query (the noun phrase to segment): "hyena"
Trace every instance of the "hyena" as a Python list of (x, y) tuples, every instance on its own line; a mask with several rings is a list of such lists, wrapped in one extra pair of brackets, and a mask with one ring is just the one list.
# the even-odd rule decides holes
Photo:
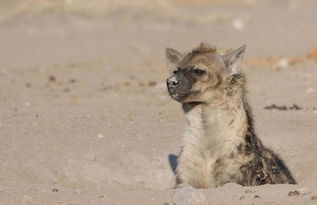
[(238, 48), (221, 51), (202, 42), (201, 45), (185, 55), (171, 48), (166, 48), (166, 55), (168, 67), (173, 70), (173, 75), (167, 79), (167, 86), (170, 96), (181, 104), (187, 119), (187, 125), (184, 138), (184, 142), (178, 157), (178, 165), (176, 171), (176, 187), (191, 186), (197, 188), (207, 188), (220, 186), (232, 182), (245, 186), (251, 186), (267, 184), (295, 184), (296, 182), (291, 173), (280, 157), (270, 149), (264, 146), (255, 133), (252, 113), (246, 98), (246, 79), (240, 67), (246, 48), (245, 44)]

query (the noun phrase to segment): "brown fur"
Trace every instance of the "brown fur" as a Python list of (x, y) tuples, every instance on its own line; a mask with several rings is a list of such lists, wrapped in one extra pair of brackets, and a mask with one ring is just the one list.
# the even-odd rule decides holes
[(255, 135), (252, 113), (246, 99), (245, 78), (239, 67), (245, 51), (245, 46), (236, 49), (232, 49), (222, 52), (204, 42), (191, 52), (185, 55), (173, 49), (167, 49), (166, 54), (170, 68), (176, 70), (173, 75), (167, 81), (168, 89), (171, 96), (182, 104), (188, 123), (184, 138), (184, 143), (180, 151), (176, 173), (176, 187), (185, 186), (192, 186), (198, 188), (216, 187), (230, 182), (234, 182), (246, 186), (250, 186), (266, 184), (288, 183), (293, 184), (297, 183), (280, 157), (271, 150), (262, 145), (261, 140)]

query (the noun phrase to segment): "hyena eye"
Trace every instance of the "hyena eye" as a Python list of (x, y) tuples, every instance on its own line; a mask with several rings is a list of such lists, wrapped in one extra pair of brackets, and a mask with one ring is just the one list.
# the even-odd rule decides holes
[(175, 70), (174, 69), (173, 74), (175, 74), (179, 71), (177, 70)]
[(196, 75), (201, 76), (204, 74), (205, 74), (206, 71), (205, 71), (201, 69), (195, 69), (194, 72)]

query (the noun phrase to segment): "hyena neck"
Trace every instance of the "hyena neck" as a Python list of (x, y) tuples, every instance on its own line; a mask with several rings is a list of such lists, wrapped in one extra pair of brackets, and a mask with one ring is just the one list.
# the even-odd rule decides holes
[(188, 125), (185, 133), (184, 144), (205, 152), (207, 150), (215, 153), (208, 153), (212, 154), (216, 153), (221, 155), (228, 154), (235, 148), (245, 142), (246, 136), (250, 133), (254, 134), (253, 129), (251, 113), (244, 98), (240, 97), (241, 98), (232, 98), (220, 103), (211, 103), (207, 104), (203, 103), (189, 103), (183, 104), (183, 109), (186, 115)]

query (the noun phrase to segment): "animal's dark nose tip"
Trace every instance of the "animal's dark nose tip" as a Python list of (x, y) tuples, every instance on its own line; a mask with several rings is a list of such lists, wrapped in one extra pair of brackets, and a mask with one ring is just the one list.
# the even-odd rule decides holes
[(180, 83), (177, 81), (172, 81), (172, 85), (175, 86), (176, 86)]
[(179, 81), (174, 77), (172, 77), (168, 79), (167, 79), (166, 83), (167, 81), (167, 86), (171, 88), (175, 88), (179, 86)]

